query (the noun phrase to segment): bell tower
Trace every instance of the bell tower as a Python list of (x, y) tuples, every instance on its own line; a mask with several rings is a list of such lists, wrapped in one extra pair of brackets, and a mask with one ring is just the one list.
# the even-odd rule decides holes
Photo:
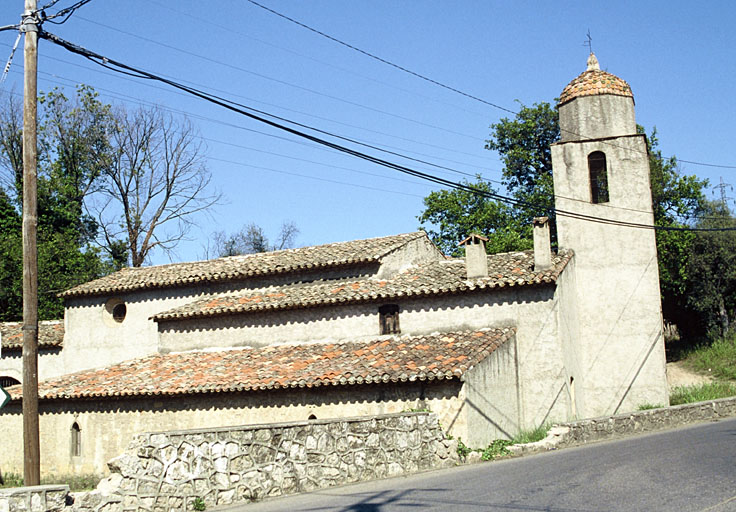
[(560, 95), (559, 110), (561, 141), (552, 146), (552, 158), (559, 247), (574, 250), (573, 280), (574, 298), (569, 304), (577, 310), (569, 316), (575, 320), (564, 341), (570, 383), (574, 382), (573, 409), (581, 417), (591, 417), (635, 410), (642, 404), (668, 404), (655, 230), (643, 226), (653, 226), (653, 218), (648, 156), (645, 135), (637, 134), (633, 98), (630, 86), (621, 78), (600, 69), (596, 56), (591, 52), (586, 70), (566, 86)]

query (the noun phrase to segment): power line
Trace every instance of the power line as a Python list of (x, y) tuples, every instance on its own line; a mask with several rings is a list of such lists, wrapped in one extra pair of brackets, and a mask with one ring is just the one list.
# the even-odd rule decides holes
[(413, 71), (361, 49), (343, 41), (318, 30), (276, 11), (265, 6), (253, 0), (246, 0), (251, 3), (265, 10), (326, 38), (360, 53), (380, 62), (393, 67), (407, 73), (438, 86), (493, 107), (512, 114), (517, 114), (512, 110), (501, 106), (437, 81), (426, 76)]
[[(512, 110), (440, 82), (369, 52), (348, 43), (299, 21), (275, 10), (265, 6), (253, 0), (246, 0), (250, 3), (262, 9), (321, 36), (389, 66), (393, 67), (428, 82), (484, 104), (515, 115), (519, 115), (519, 112)], [(714, 164), (682, 159), (677, 159), (681, 162), (690, 164), (717, 168), (736, 169), (736, 166), (730, 165), (726, 165)], [(561, 128), (561, 131), (586, 139), (591, 139), (575, 132)], [(615, 144), (604, 141), (600, 142), (614, 146)]]
[[(265, 115), (286, 122), (346, 141), (395, 156), (443, 170), (471, 177), (477, 177), (478, 173), (473, 174), (455, 169), (450, 167), (437, 164), (421, 159), (407, 156), (399, 152), (386, 149), (378, 145), (364, 142), (357, 139), (346, 137), (320, 129), (257, 109), (216, 96), (201, 90), (197, 89), (198, 91), (247, 109), (257, 113)], [(103, 63), (97, 63), (104, 67), (117, 72), (121, 72), (111, 68)], [(135, 77), (142, 78), (130, 72), (124, 72), (124, 74)], [(502, 182), (486, 179), (487, 181), (502, 184)], [(166, 80), (166, 83), (173, 84), (173, 81)], [(142, 70), (136, 72), (149, 73)]]
[[(216, 123), (267, 136), (278, 138), (293, 143), (303, 144), (313, 148), (328, 151), (330, 150), (321, 146), (316, 146), (284, 137), (281, 137), (258, 130), (251, 129), (214, 119), (199, 115), (196, 115), (180, 110), (163, 107), (152, 102), (148, 102), (125, 94), (103, 88), (98, 88), (95, 90), (111, 93), (108, 96), (119, 99), (127, 98), (135, 103), (142, 105), (146, 104), (152, 106), (175, 113), (187, 115), (196, 118), (209, 121)], [(479, 173), (471, 173), (448, 167), (442, 166), (442, 170), (474, 178), (480, 177), (483, 181), (503, 185), (503, 182), (484, 177)], [(54, 77), (58, 79), (65, 80), (74, 84), (74, 80), (50, 73), (44, 72), (40, 72), (40, 74)], [(222, 141), (218, 141), (214, 141), (256, 151), (267, 153), (269, 152)], [(288, 158), (293, 158), (286, 155), (275, 153), (270, 153), (278, 156), (282, 156)], [(312, 161), (306, 160), (301, 160), (320, 165), (328, 165)], [(57, 81), (47, 80), (52, 83), (57, 83), (61, 85), (66, 85)], [(345, 170), (350, 170), (346, 168), (335, 166), (330, 166)], [(176, 94), (188, 95), (182, 91)], [(156, 87), (149, 84), (143, 84), (152, 87)], [(130, 78), (123, 78), (127, 80), (133, 80)], [(426, 163), (430, 165), (435, 165), (428, 162)], [(410, 158), (412, 157), (407, 157), (400, 155), (405, 158)], [(396, 178), (387, 178), (391, 180)], [(417, 160), (421, 162), (425, 161)]]
[[(78, 9), (91, 1), (92, 0), (79, 0), (79, 1), (69, 7), (68, 7), (57, 12), (56, 14), (49, 16), (42, 14), (42, 21), (47, 21), (51, 23), (58, 24), (60, 25), (65, 23), (74, 13)], [(47, 6), (40, 9), (40, 12), (43, 14), (45, 9), (55, 4), (58, 0), (52, 2)], [(55, 21), (53, 20), (60, 17), (65, 17), (60, 21)]]
[(317, 143), (355, 157), (410, 175), (445, 186), (479, 195), (513, 205), (531, 207), (569, 217), (599, 223), (627, 227), (671, 231), (736, 231), (736, 227), (732, 228), (698, 228), (666, 226), (658, 226), (642, 223), (610, 219), (552, 208), (481, 190), (468, 185), (451, 181), (379, 158), (318, 137), (258, 115), (261, 114), (321, 133), (345, 140), (349, 139), (272, 115), (196, 89), (139, 69), (101, 55), (69, 42), (47, 32), (43, 32), (42, 37), (74, 53), (82, 56), (106, 68), (142, 78), (159, 81), (189, 93), (204, 100), (291, 134)]
[[(369, 81), (415, 96), (421, 97), (436, 103), (442, 104), (485, 119), (487, 115), (474, 110), (470, 110), (455, 104), (446, 102), (418, 92), (400, 87), (394, 84), (339, 66), (270, 42), (257, 38), (238, 30), (235, 26), (229, 26), (228, 32), (279, 50), (317, 63), (360, 78)], [(176, 9), (169, 5), (153, 0), (149, 0), (149, 2), (167, 10), (198, 21), (200, 26), (203, 23), (214, 26), (216, 25), (211, 20), (199, 16)]]
[(321, 92), (272, 77), (221, 61), (193, 52), (186, 50), (142, 36), (129, 32), (98, 22), (94, 21), (78, 16), (78, 19), (142, 40), (191, 56), (222, 66), (239, 71), (270, 81), (301, 90), (347, 104), (378, 113), (409, 122), (474, 140), (478, 140), (477, 136), (448, 129), (444, 127), (430, 124), (372, 107), (356, 102)]
[[(140, 104), (146, 104), (167, 110), (173, 112), (190, 116), (243, 130), (281, 139), (291, 143), (295, 143), (304, 144), (289, 138), (281, 137), (257, 130), (251, 129), (203, 116), (190, 114), (184, 111), (162, 107), (151, 102), (146, 102), (136, 98), (123, 94), (121, 95), (133, 100)], [(388, 177), (347, 168), (293, 157), (287, 155), (261, 150), (254, 148), (217, 140), (200, 137), (202, 139), (269, 154), (302, 161), (339, 169), (381, 177), (388, 179), (396, 179)], [(504, 185), (504, 183), (499, 181), (483, 177), (479, 173), (474, 174), (468, 173), (454, 169), (445, 167), (446, 170), (459, 174), (475, 178), (480, 178), (482, 181)], [(644, 210), (601, 204), (606, 208), (636, 212), (641, 213), (650, 213)], [(69, 62), (62, 59), (55, 59), (61, 62), (90, 70), (90, 68)], [(587, 201), (558, 195), (557, 197), (578, 202), (587, 203)], [(73, 80), (56, 75), (42, 72), (42, 74), (46, 74), (52, 76), (74, 83)], [(309, 145), (311, 147), (328, 151), (330, 149), (322, 147)], [(701, 218), (709, 218), (726, 219), (725, 217), (698, 217)], [(122, 93), (114, 92), (113, 97), (123, 98), (114, 95), (119, 95)], [(150, 87), (162, 89), (149, 84), (144, 84)], [(183, 91), (176, 94), (187, 95)], [(107, 91), (107, 89), (100, 88), (101, 91)], [(123, 78), (127, 80), (133, 80), (130, 78)], [(105, 74), (109, 74), (100, 71), (96, 71)]]
[[(195, 137), (204, 141), (217, 143), (248, 150), (321, 166), (384, 179), (415, 185), (424, 184), (420, 181), (413, 181), (369, 172), (347, 167), (339, 166), (265, 150), (221, 140), (200, 136)], [(211, 160), (243, 166), (284, 174), (360, 188), (423, 198), (420, 195), (366, 186), (360, 184), (334, 180), (265, 167), (252, 165), (213, 157), (207, 157)], [(327, 148), (282, 137), (278, 137), (288, 142), (306, 145), (313, 148), (327, 151), (331, 151)], [(162, 107), (150, 102), (140, 102), (139, 105), (146, 105), (155, 106), (163, 110), (180, 114), (187, 114), (183, 111)], [(238, 126), (228, 123), (220, 123), (220, 124), (249, 131), (272, 137), (277, 137), (271, 134)], [(22, 94), (9, 91), (8, 93), (22, 98)], [(216, 122), (216, 120), (199, 116), (191, 116)], [(73, 81), (65, 78), (63, 80)], [(106, 89), (97, 89), (103, 91)]]
[[(312, 148), (330, 152), (329, 148), (319, 146), (283, 137), (225, 122), (216, 119), (163, 106), (115, 91), (103, 88), (95, 88), (99, 91), (108, 92), (104, 96), (122, 100), (127, 100), (139, 105), (147, 105), (159, 108), (169, 112), (183, 115), (266, 136), (280, 139), (292, 143), (303, 145)], [(415, 184), (416, 182), (372, 173), (297, 157), (225, 141), (199, 136), (200, 139), (239, 148), (289, 159), (361, 174)], [(485, 177), (480, 174), (473, 174), (454, 169), (455, 173), (474, 178), (479, 178), (487, 183), (504, 185), (503, 182)], [(651, 213), (645, 210), (605, 204), (601, 202), (599, 206), (609, 209), (621, 210), (642, 213)], [(59, 59), (54, 59), (60, 62), (109, 75), (113, 73), (107, 73)], [(40, 72), (41, 74), (55, 77), (76, 84), (74, 80), (50, 73)], [(587, 204), (586, 200), (557, 195), (559, 198)], [(727, 220), (729, 217), (697, 216), (698, 219), (710, 219)], [(66, 85), (58, 81), (46, 80), (52, 83)], [(179, 95), (189, 96), (183, 92), (174, 92)], [(163, 89), (149, 84), (143, 84), (158, 89)], [(122, 77), (126, 80), (132, 80), (132, 78)], [(9, 92), (18, 96), (22, 96), (21, 94)], [(361, 186), (356, 184), (348, 184), (352, 186)], [(220, 159), (209, 157), (215, 161)]]
[[(412, 139), (339, 121), (329, 118), (294, 109), (277, 104), (267, 102), (221, 89), (211, 87), (169, 75), (160, 74), (165, 77), (206, 90), (226, 94), (273, 107), (329, 122), (405, 141), (480, 159), (484, 159), (484, 157), (442, 146)], [(415, 154), (471, 167), (477, 166), (475, 164), (449, 159), (443, 157), (409, 150), (381, 143), (368, 141), (386, 148), (396, 149)], [(119, 73), (110, 73), (54, 57), (44, 56), (47, 58), (62, 63), (109, 76), (119, 76)], [(174, 94), (185, 96), (190, 96), (184, 92), (174, 91), (166, 88), (144, 83), (144, 86)], [(486, 169), (497, 172), (501, 170), (490, 168), (483, 164)], [(133, 78), (123, 76), (122, 79), (133, 81)]]

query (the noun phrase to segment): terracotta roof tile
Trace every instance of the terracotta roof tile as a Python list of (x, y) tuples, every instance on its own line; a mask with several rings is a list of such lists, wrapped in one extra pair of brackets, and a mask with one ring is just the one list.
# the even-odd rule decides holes
[[(38, 343), (39, 347), (59, 347), (63, 345), (64, 329), (64, 324), (62, 320), (54, 320), (50, 321), (40, 321), (39, 326)], [(0, 337), (2, 340), (2, 349), (17, 349), (22, 348), (23, 343), (22, 322), (5, 322), (0, 324)]]
[[(395, 337), (362, 342), (318, 343), (291, 345), (278, 345), (256, 348), (163, 354), (129, 361), (105, 368), (80, 372), (44, 381), (39, 384), (39, 397), (43, 400), (74, 398), (118, 397), (252, 391), (269, 389), (314, 387), (358, 383), (374, 383), (448, 379), (462, 379), (464, 374), (515, 335), (515, 328), (504, 328), (414, 336)], [(20, 385), (9, 388), (12, 399), (20, 400), (22, 391)]]
[(466, 292), (472, 290), (489, 289), (554, 283), (572, 256), (571, 250), (554, 255), (552, 268), (535, 273), (533, 251), (520, 252), (497, 254), (488, 256), (489, 277), (467, 280), (465, 263), (463, 259), (437, 261), (419, 264), (389, 279), (382, 280), (373, 278), (352, 281), (320, 282), (282, 286), (265, 292), (243, 291), (201, 300), (155, 315), (153, 319), (157, 321), (224, 315), (266, 310), (296, 309), (328, 305), (392, 299), (403, 297), (417, 297)]
[(149, 267), (126, 268), (102, 278), (75, 287), (60, 294), (63, 297), (69, 297), (156, 288), (181, 286), (202, 282), (217, 282), (244, 279), (249, 277), (270, 275), (361, 263), (378, 262), (382, 257), (409, 242), (427, 236), (423, 231), (398, 235), (262, 253), (228, 257), (196, 262), (179, 263)]
[(578, 97), (607, 94), (629, 97), (633, 98), (633, 94), (628, 83), (622, 79), (608, 72), (599, 70), (586, 70), (567, 85), (562, 92), (559, 99), (559, 105), (562, 105)]

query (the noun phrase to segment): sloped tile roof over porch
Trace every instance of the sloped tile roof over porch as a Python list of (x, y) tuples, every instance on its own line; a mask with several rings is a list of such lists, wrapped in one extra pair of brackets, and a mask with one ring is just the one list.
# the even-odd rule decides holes
[[(41, 400), (104, 398), (114, 399), (123, 397), (253, 391), (259, 390), (399, 382), (451, 379), (461, 379), (470, 370), (515, 336), (515, 328), (504, 328), (460, 332), (440, 333), (422, 336), (385, 337), (365, 342), (317, 343), (286, 345), (216, 351), (198, 351), (157, 355), (125, 362), (105, 368), (80, 372), (48, 380), (39, 384), (39, 396)], [(20, 385), (9, 389), (13, 400), (21, 399)]]

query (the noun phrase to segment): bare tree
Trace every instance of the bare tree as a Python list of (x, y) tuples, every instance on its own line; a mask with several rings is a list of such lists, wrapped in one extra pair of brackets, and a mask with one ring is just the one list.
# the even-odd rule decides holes
[(193, 214), (205, 210), (218, 202), (222, 195), (208, 191), (212, 176), (203, 162), (203, 148), (190, 122), (186, 120), (162, 113), (158, 108), (141, 108), (131, 112), (121, 109), (116, 112), (116, 128), (112, 136), (113, 158), (111, 164), (104, 170), (101, 197), (95, 207), (105, 241), (105, 247), (119, 247), (121, 238), (126, 243), (132, 267), (141, 266), (154, 247), (169, 251), (185, 237), (192, 224)]
[(297, 236), (300, 232), (296, 225), (293, 221), (283, 221), (280, 231), (275, 243), (272, 245), (273, 250), (281, 250), (293, 247)]
[(299, 233), (299, 229), (292, 220), (283, 222), (275, 243), (271, 244), (262, 228), (254, 223), (247, 224), (238, 231), (229, 236), (223, 231), (214, 232), (205, 250), (205, 257), (212, 255), (219, 257), (258, 253), (292, 248)]

